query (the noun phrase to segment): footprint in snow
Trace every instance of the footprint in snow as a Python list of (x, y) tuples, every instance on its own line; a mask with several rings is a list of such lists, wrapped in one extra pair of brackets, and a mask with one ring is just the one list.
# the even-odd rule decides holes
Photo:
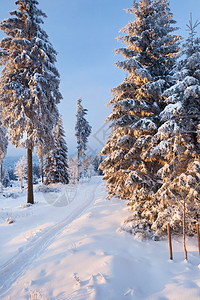
[(89, 289), (94, 287), (94, 276), (92, 275), (89, 280), (89, 282), (87, 286), (88, 290)]
[(106, 279), (104, 275), (101, 273), (96, 274), (98, 275), (92, 275), (89, 280), (89, 282), (87, 286), (88, 289), (93, 288), (94, 288), (96, 283), (96, 285), (100, 285), (106, 283)]
[(46, 274), (46, 270), (44, 269), (43, 268), (40, 272), (40, 276), (45, 276)]

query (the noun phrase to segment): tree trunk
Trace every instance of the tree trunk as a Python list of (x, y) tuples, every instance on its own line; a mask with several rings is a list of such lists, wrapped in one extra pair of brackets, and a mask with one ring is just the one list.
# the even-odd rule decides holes
[(168, 238), (169, 244), (170, 258), (170, 260), (173, 260), (172, 248), (171, 235), (170, 225), (171, 224), (167, 223)]
[(198, 223), (196, 224), (197, 234), (198, 245), (199, 251), (199, 257), (200, 255), (200, 242), (199, 229), (199, 224)]
[(27, 148), (29, 149), (27, 149), (28, 166), (28, 194), (27, 203), (34, 204), (33, 187), (33, 181), (32, 164), (32, 149)]
[(77, 175), (77, 170), (75, 165), (74, 164), (73, 173), (73, 183), (76, 183)]
[(186, 228), (185, 221), (185, 208), (186, 204), (184, 199), (184, 203), (183, 216), (183, 243), (185, 255), (185, 260), (187, 260), (187, 253), (186, 244), (185, 237), (186, 233), (186, 229), (185, 226)]

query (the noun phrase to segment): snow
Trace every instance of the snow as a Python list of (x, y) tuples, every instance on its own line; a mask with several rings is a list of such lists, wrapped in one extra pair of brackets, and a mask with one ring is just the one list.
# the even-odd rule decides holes
[(132, 72), (130, 71), (134, 72), (143, 79), (146, 78), (150, 80), (152, 79), (150, 74), (145, 67), (143, 67), (141, 63), (134, 58), (131, 58), (122, 62), (117, 62), (116, 65), (117, 67), (122, 68), (127, 71)]
[(130, 127), (138, 129), (139, 128), (143, 129), (141, 130), (153, 131), (157, 129), (157, 128), (156, 124), (149, 119), (141, 118), (139, 121), (132, 125)]
[(161, 120), (164, 121), (168, 120), (174, 116), (176, 117), (177, 116), (181, 113), (182, 108), (182, 104), (180, 101), (174, 104), (168, 104), (165, 108), (161, 113), (160, 116), (161, 116)]
[(165, 175), (170, 172), (170, 165), (166, 163), (162, 168), (158, 170), (157, 175), (161, 177), (162, 179), (165, 178)]
[[(184, 255), (181, 237), (172, 238), (174, 260), (170, 262), (167, 240), (157, 241), (148, 240), (142, 241), (122, 230), (122, 222), (129, 214), (126, 207), (126, 201), (121, 201), (116, 199), (106, 200), (106, 191), (100, 177), (94, 177), (88, 182), (83, 182), (76, 185), (52, 185), (49, 194), (37, 188), (35, 192), (35, 204), (31, 206), (24, 205), (26, 192), (18, 192), (16, 187), (11, 190), (6, 190), (5, 193), (14, 193), (19, 196), (14, 198), (0, 196), (1, 207), (0, 212), (0, 237), (1, 241), (0, 248), (1, 253), (0, 260), (0, 299), (25, 299), (84, 300), (94, 299), (98, 300), (143, 299), (200, 299), (200, 278), (199, 274), (200, 262), (196, 238), (187, 238), (188, 262), (184, 262)], [(6, 218), (12, 218), (15, 222), (11, 224), (6, 223)]]
[(187, 89), (186, 89), (184, 94), (186, 98), (188, 98), (192, 96), (194, 98), (198, 98), (200, 94), (200, 86), (198, 85), (195, 85), (187, 87)]
[(163, 153), (166, 154), (170, 148), (170, 144), (169, 141), (164, 141), (166, 140), (162, 141), (161, 141), (158, 146), (154, 147), (151, 151), (151, 155), (162, 155)]

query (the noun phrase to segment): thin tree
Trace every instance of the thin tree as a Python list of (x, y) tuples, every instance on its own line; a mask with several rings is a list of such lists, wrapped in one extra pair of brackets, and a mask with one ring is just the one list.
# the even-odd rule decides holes
[(78, 159), (76, 155), (75, 157), (73, 157), (69, 158), (69, 173), (70, 177), (74, 184), (76, 183), (78, 176)]
[(19, 181), (21, 182), (21, 189), (25, 188), (24, 187), (24, 181), (26, 177), (27, 179), (27, 165), (25, 157), (23, 156), (16, 164), (14, 173)]
[(89, 124), (87, 120), (85, 118), (86, 115), (88, 110), (84, 108), (83, 107), (81, 103), (82, 103), (82, 99), (80, 97), (77, 101), (77, 110), (76, 117), (75, 134), (77, 139), (78, 159), (78, 176), (77, 181), (79, 181), (80, 175), (80, 173), (81, 161), (85, 154), (85, 152), (87, 149), (88, 138), (91, 133), (92, 128)]
[(45, 149), (41, 146), (43, 145), (41, 145), (37, 147), (37, 154), (40, 164), (40, 170), (42, 184), (44, 181), (44, 163)]
[(83, 173), (84, 177), (89, 177), (90, 179), (93, 174), (94, 172), (93, 160), (91, 156), (89, 156), (85, 155), (82, 162), (83, 164)]
[(40, 26), (43, 22), (43, 17), (47, 17), (37, 6), (39, 1), (35, 0), (19, 0), (15, 2), (18, 9), (10, 13), (10, 18), (3, 20), (0, 24), (0, 28), (7, 36), (0, 43), (0, 64), (5, 65), (0, 80), (0, 93), (3, 125), (7, 127), (10, 142), (17, 147), (21, 146), (27, 149), (28, 169), (28, 192), (27, 203), (34, 203), (33, 190), (32, 159), (32, 153), (35, 146), (41, 145), (46, 148), (53, 143), (52, 132), (53, 125), (57, 123), (58, 115), (57, 105), (62, 97), (59, 91), (59, 74), (55, 66), (56, 58), (56, 52), (50, 42), (46, 33)]

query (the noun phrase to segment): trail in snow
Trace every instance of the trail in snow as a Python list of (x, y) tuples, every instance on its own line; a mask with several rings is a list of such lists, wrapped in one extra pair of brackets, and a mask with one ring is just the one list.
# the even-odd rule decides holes
[[(44, 223), (50, 225), (49, 220), (56, 221), (56, 225), (41, 233), (39, 237), (33, 238), (32, 242), (23, 247), (21, 252), (11, 259), (6, 269), (0, 269), (0, 276), (5, 276), (1, 280), (2, 285), (0, 297), (1, 300), (25, 300), (29, 299), (52, 300), (155, 300), (165, 299), (200, 300), (200, 258), (198, 252), (198, 246), (196, 238), (187, 238), (188, 262), (184, 262), (184, 254), (182, 244), (182, 237), (172, 237), (174, 260), (169, 261), (168, 240), (156, 241), (148, 240), (144, 241), (138, 240), (132, 235), (120, 230), (120, 225), (128, 214), (125, 202), (117, 199), (106, 200), (106, 191), (100, 177), (89, 183), (80, 185), (75, 198), (66, 208), (52, 208), (46, 202), (42, 204), (33, 206), (35, 211), (29, 210), (35, 215), (46, 218)], [(12, 242), (18, 240), (17, 224), (27, 225), (31, 218), (30, 214), (20, 224), (20, 218), (11, 226), (5, 225), (5, 230), (12, 230), (16, 237)], [(59, 223), (55, 212), (62, 214), (63, 221)], [(62, 213), (67, 211), (65, 220)], [(49, 215), (45, 216), (47, 210)]]
[[(73, 212), (64, 220), (48, 229), (37, 238), (29, 243), (21, 249), (19, 251), (15, 256), (4, 264), (0, 269), (0, 297), (3, 297), (5, 292), (11, 287), (14, 282), (16, 282), (17, 278), (23, 275), (37, 257), (39, 257), (51, 243), (55, 240), (56, 236), (60, 234), (68, 224), (77, 218), (88, 209), (93, 202), (95, 198), (95, 191), (97, 187), (98, 183), (85, 187), (81, 185), (82, 189), (77, 192), (76, 196), (73, 201), (75, 203), (79, 206), (75, 206)], [(84, 200), (82, 204), (79, 200), (80, 196)]]

